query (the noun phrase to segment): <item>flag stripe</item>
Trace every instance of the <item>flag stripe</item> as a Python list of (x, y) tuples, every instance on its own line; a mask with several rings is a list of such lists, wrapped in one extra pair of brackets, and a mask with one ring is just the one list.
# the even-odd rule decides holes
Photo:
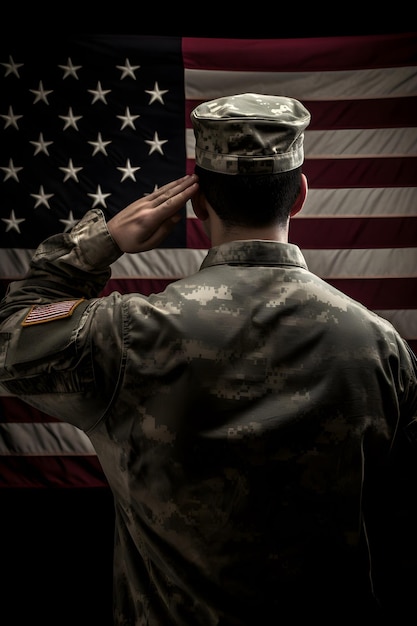
[(415, 127), (416, 121), (417, 95), (407, 97), (399, 97), (393, 98), (387, 97), (379, 99), (345, 100), (314, 101), (304, 99), (304, 103), (312, 115), (311, 130), (326, 130), (376, 128), (380, 129), (389, 128)]
[(290, 237), (302, 248), (316, 249), (353, 248), (384, 248), (393, 247), (397, 248), (408, 247), (412, 248), (417, 240), (417, 215), (408, 217), (380, 217), (338, 218), (336, 225), (334, 219), (329, 217), (293, 219), (290, 226)]
[(360, 160), (352, 159), (343, 160), (325, 159), (311, 160), (307, 158), (303, 168), (309, 179), (312, 188), (369, 187), (408, 187), (416, 183), (417, 157), (399, 159), (395, 158), (365, 158)]
[(227, 70), (239, 73), (245, 68), (262, 74), (279, 66), (283, 71), (308, 72), (334, 70), (373, 68), (415, 65), (417, 61), (416, 33), (385, 34), (384, 35), (302, 38), (259, 40), (255, 39), (199, 38), (182, 38), (182, 51), (185, 69)]
[[(290, 225), (290, 239), (303, 249), (336, 249), (387, 248), (411, 248), (412, 263), (417, 263), (417, 251), (413, 247), (417, 239), (417, 215), (406, 217), (341, 217), (336, 220), (332, 217), (294, 218)], [(203, 231), (202, 225), (194, 220), (187, 225), (189, 229), (193, 228), (195, 232), (192, 234), (193, 248), (207, 248), (208, 240)]]
[[(45, 429), (43, 423), (28, 423), (24, 422), (16, 423), (0, 423), (0, 429), (2, 436), (0, 443), (0, 455), (3, 456), (24, 454), (35, 455), (45, 455), (47, 451), (51, 455), (66, 455), (70, 456), (83, 454), (88, 456), (94, 454), (94, 450), (88, 437), (80, 430), (70, 425), (61, 422), (48, 420), (50, 422)], [(9, 444), (13, 441), (13, 445)]]
[[(416, 277), (416, 248), (361, 249), (322, 249), (312, 250), (302, 249), (308, 263), (312, 267), (314, 272), (325, 278), (332, 277), (396, 277)], [(206, 254), (206, 248), (188, 250), (182, 256), (177, 249), (153, 250), (136, 255), (120, 257), (112, 266), (112, 278), (161, 278), (159, 271), (166, 261), (167, 266), (162, 278), (176, 279), (197, 272)], [(202, 233), (201, 226), (198, 221), (189, 219), (187, 224), (189, 229), (192, 225)], [(177, 254), (179, 263), (175, 264)]]
[(41, 455), (33, 456), (23, 454), (18, 456), (0, 456), (0, 488), (98, 488), (108, 488), (108, 484), (96, 455), (80, 456)]
[[(396, 98), (416, 96), (415, 67), (408, 67), (396, 68), (391, 67), (374, 70), (350, 70), (339, 72), (297, 72), (291, 73), (277, 72), (239, 72), (196, 70), (185, 70), (187, 97), (200, 101), (206, 98), (214, 99), (219, 96), (219, 84), (223, 84), (221, 93), (226, 95), (240, 92), (251, 92), (269, 94), (285, 94), (300, 100), (346, 100), (351, 93), (353, 100), (362, 99)], [(346, 88), (349, 84), (348, 94)]]
[[(330, 189), (315, 190), (310, 188), (308, 194), (306, 202), (301, 213), (297, 214), (296, 219), (307, 217), (332, 216), (336, 219), (340, 217), (369, 216), (377, 217), (384, 216), (417, 216), (417, 187), (384, 188)], [(337, 207), (338, 212), (335, 216), (335, 207)], [(192, 210), (190, 207), (190, 215)]]
[[(57, 419), (46, 415), (45, 413), (25, 403), (20, 399), (5, 392), (0, 398), (0, 424), (13, 423), (17, 424), (21, 423), (40, 424), (46, 421), (50, 421), (57, 422)], [(0, 441), (1, 454), (6, 454), (6, 447), (2, 441)], [(11, 454), (15, 445), (11, 443), (7, 447), (7, 449)], [(2, 433), (8, 432), (3, 428)], [(2, 389), (1, 384), (0, 389)]]

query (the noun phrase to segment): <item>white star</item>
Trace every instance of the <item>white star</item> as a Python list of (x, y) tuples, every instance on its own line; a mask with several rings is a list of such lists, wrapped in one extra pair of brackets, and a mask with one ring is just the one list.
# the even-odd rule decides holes
[(65, 232), (67, 232), (72, 229), (72, 227), (80, 220), (75, 219), (73, 216), (73, 212), (69, 210), (68, 218), (66, 219), (60, 219), (59, 221), (65, 225), (64, 233)]
[(136, 182), (136, 178), (134, 174), (137, 170), (142, 169), (138, 166), (139, 167), (133, 167), (130, 162), (130, 159), (127, 159), (125, 167), (117, 167), (117, 169), (121, 171), (123, 174), (122, 179), (121, 177), (121, 182), (128, 178), (132, 178)]
[(33, 105), (42, 100), (47, 104), (49, 104), (48, 99), (47, 101), (47, 96), (54, 92), (51, 90), (45, 90), (43, 86), (43, 82), (39, 80), (39, 83), (38, 90), (30, 90), (30, 92), (35, 94), (36, 96)]
[(42, 185), (41, 185), (39, 189), (39, 193), (37, 194), (29, 194), (33, 197), (36, 198), (37, 201), (34, 208), (36, 208), (42, 204), (46, 206), (49, 210), (50, 208), (48, 200), (55, 194), (46, 194)]
[(94, 201), (92, 207), (93, 208), (100, 204), (105, 208), (106, 208), (105, 198), (106, 198), (112, 194), (108, 193), (104, 194), (101, 190), (101, 186), (99, 185), (98, 184), (96, 194), (88, 193), (90, 194), (86, 194), (94, 199)]
[(43, 137), (43, 133), (41, 133), (40, 132), (38, 141), (30, 141), (31, 144), (35, 146), (35, 150), (34, 155), (39, 154), (37, 153), (43, 152), (47, 155), (49, 156), (48, 147), (48, 146), (53, 144), (53, 142), (51, 141), (45, 141)]
[(64, 182), (71, 178), (79, 182), (78, 178), (77, 173), (83, 169), (82, 167), (74, 167), (73, 162), (72, 164), (72, 160), (70, 157), (67, 167), (59, 167), (59, 169), (63, 171), (65, 173)]
[(7, 115), (0, 115), (0, 117), (1, 117), (6, 120), (6, 125), (5, 123), (4, 129), (5, 129), (9, 126), (13, 126), (17, 129), (18, 129), (17, 120), (23, 117), (22, 115), (15, 115), (11, 106), (9, 106), (8, 113)]
[(23, 169), (23, 167), (18, 167), (14, 166), (13, 161), (12, 159), (9, 159), (9, 163), (8, 167), (1, 167), (0, 169), (4, 171), (6, 173), (4, 178), (3, 180), (5, 181), (10, 178), (14, 178), (18, 183), (19, 181), (17, 174), (19, 171)]
[(123, 122), (121, 126), (121, 130), (123, 130), (126, 126), (130, 126), (134, 129), (135, 129), (134, 120), (135, 120), (141, 116), (139, 115), (131, 115), (130, 112), (129, 107), (126, 107), (125, 111), (125, 115), (123, 116), (118, 115), (117, 118), (122, 120)]
[(9, 63), (2, 63), (0, 64), (7, 68), (5, 74), (6, 78), (9, 74), (15, 74), (19, 79), (19, 75), (18, 68), (23, 66), (23, 64), (16, 64), (11, 56), (9, 54)]
[(151, 95), (150, 102), (149, 100), (149, 105), (156, 101), (160, 101), (163, 105), (164, 104), (162, 96), (166, 93), (168, 93), (168, 90), (160, 90), (157, 81), (156, 83), (155, 81), (153, 90), (145, 90), (145, 92)]
[(110, 90), (104, 90), (102, 89), (100, 81), (98, 81), (97, 85), (96, 90), (88, 90), (89, 93), (93, 94), (93, 98), (92, 103), (93, 105), (96, 101), (101, 100), (106, 104), (107, 104), (106, 98), (106, 94), (110, 93), (112, 91)]
[(124, 66), (117, 65), (116, 68), (122, 71), (121, 79), (122, 81), (125, 77), (129, 76), (135, 80), (136, 80), (135, 71), (136, 70), (140, 68), (140, 65), (132, 66), (131, 67), (130, 62), (128, 58), (126, 58)]
[(74, 128), (78, 131), (77, 121), (83, 118), (81, 117), (83, 116), (74, 116), (72, 109), (70, 106), (68, 112), (67, 116), (58, 116), (66, 122), (63, 130), (65, 130), (70, 127)]
[(14, 210), (12, 210), (9, 218), (1, 218), (6, 224), (6, 232), (7, 232), (13, 229), (17, 231), (19, 233), (21, 232), (19, 226), (19, 224), (25, 221), (25, 219), (23, 218), (17, 219), (15, 215)]
[(63, 79), (65, 79), (69, 76), (73, 76), (74, 78), (78, 80), (77, 71), (83, 67), (80, 65), (75, 67), (72, 63), (72, 60), (68, 57), (67, 64), (68, 65), (59, 65), (58, 67), (64, 70), (64, 74)]
[(106, 145), (110, 144), (112, 142), (110, 141), (103, 141), (102, 136), (101, 138), (101, 133), (99, 132), (97, 137), (97, 141), (93, 142), (94, 141), (89, 141), (88, 143), (94, 146), (93, 156), (97, 154), (99, 152), (101, 152), (107, 156)]
[(167, 143), (168, 140), (159, 140), (158, 133), (156, 132), (155, 131), (153, 140), (145, 140), (145, 143), (149, 144), (151, 147), (149, 151), (149, 155), (156, 151), (162, 153), (160, 154), (164, 154), (162, 147), (163, 144)]

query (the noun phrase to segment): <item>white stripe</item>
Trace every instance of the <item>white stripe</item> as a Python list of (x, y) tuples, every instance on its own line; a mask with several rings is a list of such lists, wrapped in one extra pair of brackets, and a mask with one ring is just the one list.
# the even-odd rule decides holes
[(0, 455), (11, 456), (24, 454), (32, 456), (49, 455), (90, 455), (95, 454), (92, 444), (85, 433), (70, 424), (58, 422), (51, 423), (0, 423)]
[(355, 278), (386, 278), (415, 277), (417, 268), (417, 248), (409, 248), (393, 249), (362, 249), (330, 250), (302, 250), (308, 266), (312, 272), (326, 279)]
[(236, 93), (253, 92), (275, 95), (284, 94), (304, 101), (325, 100), (335, 101), (340, 100), (374, 99), (393, 97), (405, 97), (417, 95), (417, 66), (409, 67), (382, 68), (359, 70), (303, 72), (224, 71), (193, 69), (185, 69), (185, 94), (187, 99), (198, 100), (212, 99)]
[[(360, 129), (315, 131), (307, 130), (305, 134), (305, 158), (310, 159), (329, 158), (334, 159), (338, 157), (343, 158), (376, 158), (389, 156), (396, 157), (417, 156), (417, 128), (393, 128), (389, 129)], [(195, 159), (195, 137), (192, 129), (188, 128), (186, 132), (186, 153), (188, 159)]]
[(392, 217), (417, 216), (417, 187), (406, 187), (402, 188), (360, 188), (338, 189), (309, 189), (306, 201), (300, 213), (293, 218), (300, 219), (304, 217), (330, 217), (334, 218), (341, 217)]
[[(311, 271), (323, 277), (344, 278), (379, 277), (383, 278), (412, 277), (416, 276), (417, 266), (417, 248), (406, 248), (390, 249), (302, 250)], [(136, 255), (125, 255), (112, 265), (112, 279), (136, 278), (157, 279), (165, 278), (175, 279), (191, 275), (198, 271), (207, 251), (203, 249), (158, 249)], [(13, 267), (10, 262), (7, 249), (2, 249), (0, 253), (0, 264), (6, 277), (9, 270)], [(22, 249), (22, 254), (27, 256), (27, 265), (30, 257), (29, 251)]]
[(133, 255), (124, 255), (112, 265), (112, 278), (127, 278), (131, 277), (154, 278), (178, 278), (190, 275), (198, 271), (203, 260), (206, 254), (206, 250), (182, 249), (157, 249)]
[(374, 310), (377, 314), (391, 322), (393, 325), (401, 335), (409, 340), (413, 340), (417, 339), (417, 309), (404, 310)]
[[(311, 271), (321, 276), (330, 278), (363, 277), (410, 277), (416, 275), (417, 265), (417, 248), (403, 248), (399, 249), (388, 249), (302, 250)], [(197, 272), (206, 254), (206, 250), (155, 250), (148, 253), (143, 253), (139, 255), (123, 255), (112, 267), (112, 278), (119, 278), (140, 277), (144, 278), (165, 277), (179, 278)]]
[[(134, 277), (151, 278), (178, 278), (193, 273), (198, 270), (205, 255), (205, 251), (179, 248), (170, 249), (157, 249), (137, 254), (126, 254), (112, 265), (112, 278), (130, 278)], [(0, 249), (0, 276), (11, 280), (20, 279), (28, 270), (30, 261), (35, 250), (23, 249)]]
[(331, 131), (306, 131), (304, 145), (306, 158), (335, 158), (339, 156), (346, 158), (391, 156), (396, 157), (417, 156), (417, 128), (389, 128), (387, 129), (361, 129), (357, 130), (347, 129)]

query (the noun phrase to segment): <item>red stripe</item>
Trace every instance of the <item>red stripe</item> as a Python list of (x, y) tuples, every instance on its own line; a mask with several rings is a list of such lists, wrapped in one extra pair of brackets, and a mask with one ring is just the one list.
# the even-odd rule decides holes
[(182, 38), (182, 50), (185, 69), (233, 71), (253, 71), (257, 72), (278, 71), (338, 71), (352, 69), (410, 66), (417, 63), (417, 33), (407, 33), (376, 35), (310, 38), (272, 39), (246, 39)]
[[(417, 215), (412, 217), (381, 217), (373, 218), (365, 217), (343, 218), (305, 218), (293, 219), (290, 224), (290, 240), (305, 249), (356, 249), (379, 248), (402, 248), (415, 247), (417, 240)], [(416, 267), (417, 265), (417, 249), (416, 251)]]
[(327, 282), (366, 306), (372, 310), (417, 309), (417, 277), (403, 278), (399, 277), (397, 278), (339, 278), (326, 279)]
[[(392, 128), (415, 127), (417, 123), (417, 97), (396, 98), (357, 100), (319, 101), (301, 100), (311, 114), (311, 122), (307, 130), (327, 130), (381, 128)], [(185, 122), (188, 129), (192, 128), (190, 117), (191, 111), (203, 100), (187, 100), (186, 105)]]
[(82, 456), (21, 456), (0, 456), (0, 488), (78, 488), (109, 487), (96, 455)]
[(316, 101), (302, 100), (312, 117), (309, 130), (363, 129), (372, 128), (392, 128), (415, 127), (417, 123), (417, 97), (406, 97), (402, 98), (373, 99), (342, 101)]
[(339, 188), (362, 188), (411, 187), (417, 186), (417, 157), (382, 157), (378, 158), (370, 157), (371, 158), (333, 159), (306, 159), (303, 166), (304, 171), (308, 178), (310, 188), (320, 189)]
[[(417, 216), (406, 217), (354, 217), (338, 218), (334, 217), (312, 218), (294, 218), (290, 224), (290, 240), (305, 249), (351, 249), (415, 247), (417, 240)], [(203, 230), (201, 222), (196, 219), (188, 219), (187, 224), (187, 243), (190, 248), (199, 249), (205, 249), (209, 247), (209, 241)]]
[(0, 423), (6, 423), (10, 422), (17, 423), (35, 423), (56, 422), (60, 421), (55, 418), (50, 416), (43, 412), (36, 409), (14, 396), (0, 396)]

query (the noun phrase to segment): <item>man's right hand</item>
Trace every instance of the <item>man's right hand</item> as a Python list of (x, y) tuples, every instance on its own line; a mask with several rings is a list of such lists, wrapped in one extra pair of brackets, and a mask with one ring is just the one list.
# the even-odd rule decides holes
[(173, 181), (156, 190), (152, 193), (135, 201), (119, 212), (106, 223), (111, 236), (122, 251), (128, 253), (137, 253), (155, 248), (162, 242), (173, 229), (176, 223), (181, 219), (180, 210), (198, 189), (198, 181), (197, 176), (192, 174)]

